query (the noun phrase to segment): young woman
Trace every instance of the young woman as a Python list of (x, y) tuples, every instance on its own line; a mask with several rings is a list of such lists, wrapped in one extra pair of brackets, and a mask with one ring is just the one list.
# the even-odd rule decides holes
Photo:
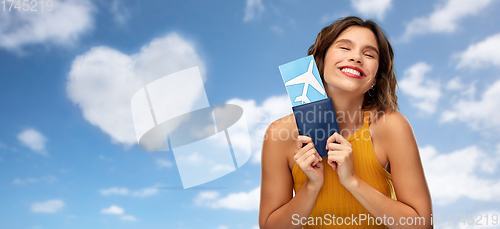
[(314, 56), (328, 96), (332, 98), (340, 131), (330, 136), (327, 142), (328, 157), (321, 158), (315, 149), (311, 139), (305, 136), (299, 136), (293, 114), (282, 118), (272, 123), (266, 132), (262, 153), (262, 175), (259, 223), (261, 229), (271, 229), (351, 227), (360, 228), (432, 228), (431, 222), (432, 210), (431, 200), (412, 127), (406, 118), (400, 113), (395, 92), (397, 84), (393, 66), (394, 55), (391, 45), (378, 25), (371, 21), (364, 21), (356, 17), (345, 17), (322, 29), (308, 53)]

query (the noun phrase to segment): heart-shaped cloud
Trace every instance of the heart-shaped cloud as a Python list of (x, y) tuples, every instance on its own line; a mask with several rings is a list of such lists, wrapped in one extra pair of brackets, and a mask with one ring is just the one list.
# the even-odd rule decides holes
[(172, 73), (195, 66), (199, 66), (203, 79), (205, 79), (205, 66), (196, 51), (194, 45), (175, 33), (171, 33), (163, 37), (152, 40), (149, 44), (143, 46), (138, 54), (128, 55), (109, 47), (103, 46), (95, 47), (81, 55), (77, 56), (73, 62), (72, 66), (67, 78), (67, 91), (68, 97), (74, 104), (79, 106), (85, 119), (93, 125), (98, 126), (103, 131), (111, 136), (112, 142), (122, 144), (129, 147), (137, 142), (134, 129), (131, 111), (131, 99), (135, 92), (150, 82)]

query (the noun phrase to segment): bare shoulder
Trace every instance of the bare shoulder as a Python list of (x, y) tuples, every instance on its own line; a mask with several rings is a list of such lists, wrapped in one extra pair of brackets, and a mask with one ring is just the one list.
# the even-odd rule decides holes
[(293, 154), (296, 140), (298, 136), (298, 132), (295, 121), (294, 115), (290, 114), (277, 120), (270, 124), (266, 131), (264, 138), (262, 156), (263, 164), (265, 159), (276, 161), (276, 160), (286, 162), (288, 168), (291, 165), (290, 159), (291, 157), (293, 161)]
[(382, 112), (371, 112), (371, 116), (370, 120), (375, 120), (370, 124), (370, 128), (374, 134), (384, 136), (390, 138), (401, 136), (401, 134), (407, 135), (410, 134), (414, 134), (410, 123), (406, 117), (402, 114), (396, 110), (389, 110)]
[(261, 192), (259, 218), (260, 225), (264, 224), (269, 217), (274, 211), (288, 202), (293, 198), (293, 178), (289, 168), (289, 164), (290, 152), (293, 161), (294, 141), (293, 133), (296, 129), (293, 115), (289, 115), (275, 121), (269, 125), (265, 134), (262, 148), (261, 175)]
[[(414, 150), (418, 155), (418, 146), (410, 123), (404, 115), (395, 110), (388, 110), (390, 111), (376, 113), (372, 111), (370, 120), (374, 120), (370, 125), (370, 130), (372, 139), (376, 152), (379, 152), (381, 158), (386, 158), (392, 165), (394, 161), (394, 156), (399, 155), (407, 154)], [(376, 119), (375, 115), (379, 116)]]
[(294, 116), (292, 113), (279, 119), (271, 123), (266, 131), (266, 136), (265, 134), (264, 141), (269, 140), (276, 143), (286, 144), (293, 143), (295, 138), (297, 138), (298, 134)]
[(410, 206), (421, 216), (430, 216), (432, 212), (432, 205), (429, 190), (426, 181), (421, 159), (419, 153), (418, 146), (410, 123), (406, 117), (398, 111), (394, 110), (382, 113), (374, 126), (372, 138), (377, 138), (378, 143), (390, 162), (390, 171), (392, 180), (397, 198), (397, 200)]

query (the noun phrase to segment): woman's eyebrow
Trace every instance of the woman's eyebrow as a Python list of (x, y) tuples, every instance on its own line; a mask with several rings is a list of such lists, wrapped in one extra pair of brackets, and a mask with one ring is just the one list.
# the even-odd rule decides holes
[(353, 42), (351, 40), (347, 39), (341, 39), (337, 41), (333, 44), (342, 43), (347, 43), (352, 44)]
[[(344, 43), (353, 44), (353, 42), (351, 40), (347, 39), (341, 39), (337, 41), (334, 44), (334, 45), (338, 43)], [(376, 52), (378, 56), (378, 53), (379, 55), (378, 49), (373, 46), (369, 45), (368, 45), (364, 47), (372, 50)]]

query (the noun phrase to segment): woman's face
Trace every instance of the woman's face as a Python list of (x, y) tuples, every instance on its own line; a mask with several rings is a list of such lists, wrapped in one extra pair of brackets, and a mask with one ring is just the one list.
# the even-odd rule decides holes
[(324, 63), (324, 78), (326, 85), (327, 91), (338, 90), (348, 91), (357, 95), (361, 95), (368, 91), (375, 82), (375, 78), (379, 64), (379, 54), (377, 40), (373, 32), (366, 28), (358, 26), (351, 26), (343, 31), (329, 47), (325, 56)]

